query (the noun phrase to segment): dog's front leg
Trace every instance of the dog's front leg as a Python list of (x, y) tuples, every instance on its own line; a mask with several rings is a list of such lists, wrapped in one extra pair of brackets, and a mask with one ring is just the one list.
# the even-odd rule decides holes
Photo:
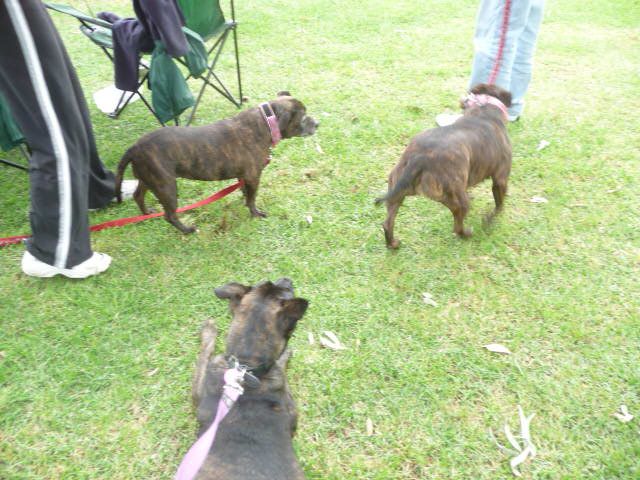
[(244, 184), (242, 188), (243, 193), (245, 197), (246, 205), (249, 209), (252, 217), (267, 217), (266, 213), (257, 209), (255, 202), (259, 185), (259, 177), (255, 178), (244, 178)]

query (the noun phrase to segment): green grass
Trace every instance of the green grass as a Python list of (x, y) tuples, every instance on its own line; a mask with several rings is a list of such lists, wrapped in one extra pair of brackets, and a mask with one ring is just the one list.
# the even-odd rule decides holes
[[(93, 234), (94, 249), (115, 257), (108, 273), (83, 281), (29, 279), (19, 271), (22, 246), (0, 249), (0, 479), (169, 479), (194, 437), (196, 426), (189, 395), (199, 326), (206, 317), (216, 318), (222, 340), (230, 320), (226, 304), (213, 296), (213, 288), (231, 280), (249, 283), (288, 275), (311, 305), (291, 343), (294, 353), (288, 377), (301, 414), (295, 448), (309, 479), (512, 479), (507, 460), (490, 440), (488, 429), (499, 431), (506, 420), (516, 427), (518, 403), (535, 416), (531, 432), (540, 454), (522, 468), (526, 479), (640, 479), (640, 441), (638, 418), (624, 425), (610, 415), (623, 403), (640, 416), (640, 152), (640, 78), (640, 10), (637, 0), (548, 1), (525, 116), (509, 128), (514, 148), (514, 163), (505, 213), (490, 231), (482, 230), (481, 217), (492, 202), (488, 183), (475, 188), (468, 222), (476, 232), (467, 242), (451, 236), (452, 216), (442, 205), (418, 197), (407, 200), (398, 217), (397, 234), (404, 242), (397, 254), (386, 251), (380, 226), (385, 210), (373, 207), (373, 197), (386, 190), (386, 175), (413, 134), (432, 126), (434, 116), (445, 108), (453, 109), (469, 78), (476, 0), (423, 2), (412, 0), (260, 2), (237, 2), (244, 81), (251, 106), (288, 88), (322, 124), (316, 137), (282, 142), (263, 177), (257, 205), (271, 214), (265, 221), (251, 220), (239, 193), (183, 216), (200, 227), (199, 234), (183, 236), (161, 219)], [(126, 148), (155, 124), (139, 102), (115, 122), (91, 108), (101, 156), (112, 169)], [(70, 20), (54, 15), (88, 95), (111, 82), (110, 66)], [(25, 173), (0, 166), (0, 236), (28, 233), (28, 182)], [(200, 124), (237, 113), (222, 97), (209, 94), (199, 117)], [(307, 332), (334, 330), (349, 349), (335, 353), (307, 343)], [(180, 181), (180, 204), (202, 198), (224, 184)], [(130, 201), (90, 215), (92, 223), (138, 213)], [(92, 10), (127, 11), (126, 2), (95, 1)], [(505, 357), (486, 352), (481, 345), (502, 342), (515, 353)], [(430, 291), (439, 306), (426, 306), (420, 296)], [(364, 432), (367, 417), (376, 425), (373, 437)], [(546, 205), (528, 202), (536, 194), (550, 199)], [(547, 149), (535, 151), (541, 139), (551, 142)]]

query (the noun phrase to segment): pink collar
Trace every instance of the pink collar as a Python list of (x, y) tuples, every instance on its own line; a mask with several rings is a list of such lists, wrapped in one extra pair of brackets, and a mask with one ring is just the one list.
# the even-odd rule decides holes
[(503, 102), (496, 98), (490, 95), (484, 94), (477, 94), (469, 93), (467, 97), (464, 100), (465, 107), (476, 106), (483, 106), (489, 104), (494, 106), (501, 110), (504, 117), (505, 121), (508, 121), (508, 114), (507, 109)]
[(225, 370), (223, 392), (219, 401), (215, 418), (211, 425), (205, 432), (191, 447), (183, 459), (173, 480), (193, 480), (204, 462), (213, 443), (220, 423), (230, 410), (240, 395), (244, 393), (242, 386), (243, 381), (246, 371), (246, 367), (240, 366), (235, 361), (235, 367)]
[(277, 118), (273, 110), (268, 102), (260, 104), (259, 109), (270, 130), (272, 142), (272, 146), (274, 147), (278, 144), (282, 137), (279, 127)]

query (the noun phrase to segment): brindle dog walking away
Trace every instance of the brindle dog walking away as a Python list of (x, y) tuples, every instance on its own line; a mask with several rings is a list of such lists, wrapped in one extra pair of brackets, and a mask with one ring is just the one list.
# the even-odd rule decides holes
[(394, 237), (394, 222), (400, 206), (406, 196), (421, 194), (443, 204), (449, 208), (454, 218), (454, 232), (461, 237), (468, 237), (473, 233), (462, 224), (469, 209), (469, 200), (467, 189), (488, 178), (493, 180), (492, 188), (496, 209), (486, 218), (489, 222), (502, 209), (512, 162), (512, 150), (505, 125), (507, 121), (506, 109), (511, 103), (511, 94), (495, 85), (480, 84), (473, 87), (469, 95), (461, 103), (465, 114), (452, 125), (428, 130), (419, 134), (412, 139), (398, 163), (389, 174), (387, 195), (376, 199), (375, 203), (387, 202), (387, 217), (383, 224), (387, 247), (394, 249), (399, 247), (399, 240)]

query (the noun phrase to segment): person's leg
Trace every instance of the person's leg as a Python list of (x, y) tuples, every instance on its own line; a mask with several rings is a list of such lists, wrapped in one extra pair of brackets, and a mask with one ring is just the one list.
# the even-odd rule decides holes
[(476, 31), (474, 37), (474, 56), (469, 88), (479, 83), (493, 83), (505, 89), (510, 88), (512, 69), (516, 52), (517, 43), (525, 28), (529, 14), (531, 0), (482, 0), (480, 6), (476, 22)]
[(513, 64), (509, 89), (512, 95), (512, 105), (509, 109), (509, 113), (510, 117), (517, 117), (521, 115), (524, 105), (524, 97), (526, 93), (531, 79), (533, 63), (533, 59), (539, 28), (542, 21), (543, 15), (544, 0), (531, 0), (531, 6), (525, 27), (522, 33), (518, 39), (516, 53)]
[(88, 201), (89, 209), (97, 209), (102, 208), (109, 204), (114, 198), (115, 194), (115, 175), (110, 171), (106, 169), (98, 154), (89, 113), (85, 98), (74, 68), (66, 54), (64, 57), (74, 95), (77, 101), (79, 111), (82, 121), (89, 148), (89, 168)]
[[(4, 0), (0, 5), (0, 87), (32, 151), (30, 162), (31, 225), (32, 233), (25, 255), (52, 267), (47, 273), (66, 269), (83, 264), (95, 257), (90, 248), (88, 222), (88, 183), (90, 148), (80, 109), (71, 84), (72, 73), (67, 68), (68, 62), (63, 45), (41, 2), (34, 0)], [(107, 256), (102, 256), (101, 265), (91, 270), (102, 271), (108, 267)]]

